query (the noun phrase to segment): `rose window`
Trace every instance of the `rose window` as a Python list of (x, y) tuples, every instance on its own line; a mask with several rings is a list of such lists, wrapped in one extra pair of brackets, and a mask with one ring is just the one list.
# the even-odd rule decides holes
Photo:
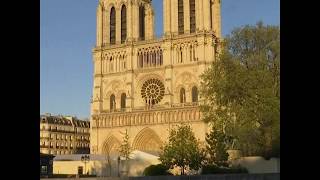
[(163, 84), (160, 80), (156, 79), (150, 79), (146, 81), (145, 81), (142, 87), (141, 92), (142, 98), (145, 99), (146, 103), (149, 104), (156, 104), (160, 102), (163, 98), (165, 92), (165, 88)]

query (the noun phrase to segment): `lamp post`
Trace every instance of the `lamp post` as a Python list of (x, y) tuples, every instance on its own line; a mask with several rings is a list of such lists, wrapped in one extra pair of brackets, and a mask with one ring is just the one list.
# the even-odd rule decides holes
[(84, 162), (85, 166), (85, 169), (84, 170), (86, 175), (86, 162), (87, 164), (90, 160), (90, 156), (88, 155), (84, 155), (82, 156), (81, 157), (81, 161)]

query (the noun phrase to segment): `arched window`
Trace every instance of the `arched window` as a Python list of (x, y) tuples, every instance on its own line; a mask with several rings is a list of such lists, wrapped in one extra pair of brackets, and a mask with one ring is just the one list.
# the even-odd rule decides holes
[(186, 101), (185, 90), (186, 89), (182, 88), (180, 90), (180, 103), (185, 103)]
[(116, 38), (116, 12), (114, 7), (112, 7), (110, 13), (110, 44), (115, 44)]
[(125, 41), (127, 37), (127, 18), (126, 7), (127, 6), (123, 5), (121, 11), (121, 43), (125, 42)]
[(183, 50), (181, 46), (180, 48), (180, 63), (184, 62), (183, 61)]
[(114, 66), (113, 68), (114, 64), (113, 66), (114, 62), (113, 64), (113, 59), (114, 58), (110, 57), (110, 72), (113, 72)]
[(139, 58), (139, 64), (140, 66), (138, 67), (142, 68), (143, 66), (143, 55), (140, 51)]
[(160, 65), (164, 64), (163, 63), (163, 53), (161, 49), (160, 51)]
[(184, 32), (184, 9), (183, 0), (178, 0), (178, 32), (179, 34), (183, 34)]
[(194, 33), (196, 30), (196, 23), (195, 8), (195, 0), (189, 0), (190, 14), (190, 33)]
[(145, 10), (144, 6), (140, 6), (139, 9), (139, 34), (140, 40), (144, 40), (145, 38)]
[(198, 90), (196, 86), (195, 85), (192, 89), (192, 102), (198, 102)]
[(114, 110), (116, 107), (115, 99), (115, 95), (113, 93), (110, 97), (110, 110)]
[(127, 108), (126, 107), (126, 95), (127, 94), (123, 93), (121, 95), (121, 109)]

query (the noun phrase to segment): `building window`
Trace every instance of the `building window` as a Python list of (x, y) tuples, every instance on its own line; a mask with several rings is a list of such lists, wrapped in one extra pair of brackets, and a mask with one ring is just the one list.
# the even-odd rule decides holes
[(123, 5), (121, 11), (121, 43), (125, 42), (125, 41), (127, 37), (127, 18), (126, 11), (126, 7), (127, 6)]
[(198, 102), (198, 90), (196, 86), (195, 85), (192, 89), (192, 102)]
[(115, 44), (116, 38), (116, 12), (114, 7), (112, 7), (110, 13), (110, 44)]
[(185, 103), (186, 101), (185, 90), (186, 89), (182, 88), (180, 90), (180, 103)]
[(125, 109), (126, 107), (126, 95), (127, 94), (123, 93), (121, 95), (121, 109)]
[(140, 40), (145, 40), (145, 10), (144, 6), (140, 6), (139, 9), (139, 34)]
[(183, 49), (184, 48), (180, 47), (177, 52), (178, 52), (178, 63), (182, 63), (183, 61)]
[(196, 22), (195, 7), (195, 0), (189, 0), (190, 14), (190, 33), (194, 33), (196, 30)]
[(115, 95), (113, 93), (110, 97), (110, 110), (112, 110), (116, 109)]
[(146, 81), (145, 81), (141, 89), (141, 95), (144, 100), (145, 100), (147, 105), (153, 105), (157, 104), (163, 99), (165, 91), (165, 88), (163, 84), (160, 80), (156, 79), (150, 79)]
[(110, 70), (108, 71), (113, 72), (114, 68), (114, 62), (112, 57), (110, 57)]
[(178, 0), (178, 32), (179, 34), (183, 34), (184, 32), (184, 9), (183, 0)]
[(47, 174), (48, 173), (47, 166), (41, 166), (41, 173), (43, 174)]

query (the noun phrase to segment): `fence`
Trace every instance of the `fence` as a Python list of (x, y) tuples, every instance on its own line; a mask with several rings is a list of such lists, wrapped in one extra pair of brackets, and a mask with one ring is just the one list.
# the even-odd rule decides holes
[[(79, 178), (82, 180), (280, 180), (280, 173), (271, 173), (267, 174), (229, 174), (213, 175), (209, 175), (189, 176), (152, 176), (136, 177), (116, 178), (118, 177), (92, 178)], [(65, 178), (57, 179), (53, 179), (49, 178), (51, 179), (40, 179), (43, 180), (66, 180)], [(71, 180), (78, 180), (80, 179), (73, 178), (68, 179)]]

